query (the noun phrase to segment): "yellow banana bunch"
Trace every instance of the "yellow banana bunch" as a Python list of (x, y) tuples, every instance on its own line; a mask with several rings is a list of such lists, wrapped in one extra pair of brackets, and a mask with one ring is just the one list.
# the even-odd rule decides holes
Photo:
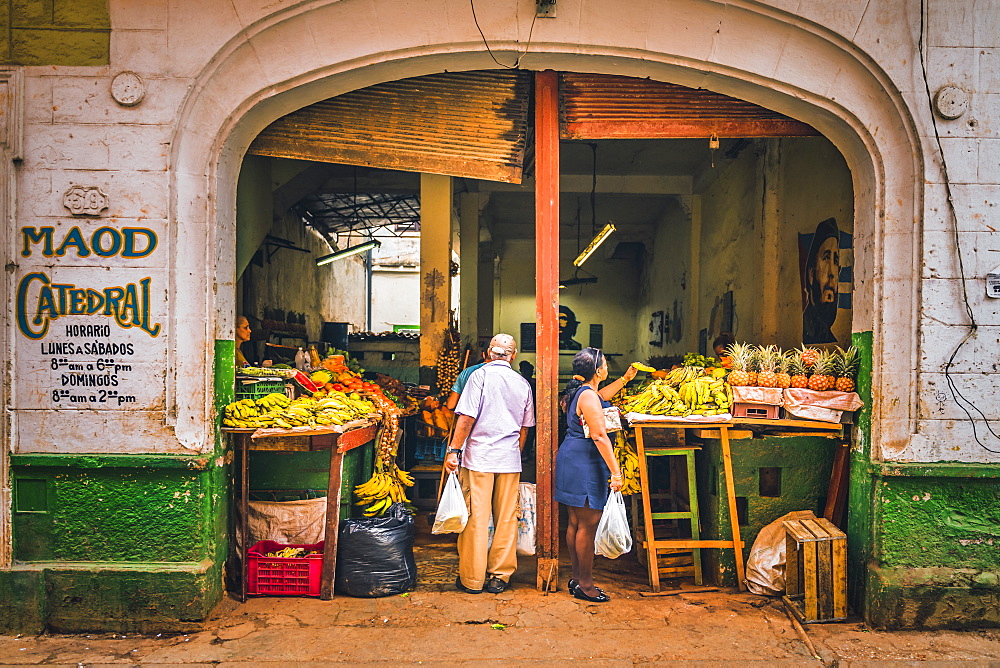
[(691, 366), (682, 366), (671, 370), (663, 380), (668, 385), (674, 387), (678, 387), (684, 383), (690, 382), (702, 375), (704, 371), (703, 367)]
[(405, 487), (414, 485), (414, 481), (408, 472), (400, 470), (394, 463), (386, 470), (382, 468), (381, 461), (376, 467), (376, 472), (369, 480), (355, 488), (355, 493), (359, 500), (354, 505), (367, 506), (364, 513), (368, 517), (381, 514), (394, 503), (400, 502), (406, 504), (411, 502), (406, 496)]
[(291, 401), (284, 393), (272, 393), (257, 399), (255, 402), (258, 408), (264, 412), (269, 412), (276, 409), (287, 407)]
[(278, 551), (269, 553), (264, 556), (272, 558), (297, 558), (305, 556), (308, 553), (306, 549), (302, 548), (285, 547)]
[(623, 485), (621, 491), (623, 495), (635, 494), (640, 492), (641, 488), (640, 482), (638, 457), (636, 452), (625, 436), (624, 430), (616, 432), (614, 448), (616, 458), (623, 475)]

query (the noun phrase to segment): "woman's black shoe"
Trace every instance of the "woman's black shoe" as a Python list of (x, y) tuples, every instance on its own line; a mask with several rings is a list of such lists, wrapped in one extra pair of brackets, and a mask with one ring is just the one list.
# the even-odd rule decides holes
[(573, 594), (573, 596), (578, 599), (590, 602), (601, 603), (610, 601), (610, 597), (600, 589), (598, 589), (599, 594), (596, 596), (590, 596), (580, 587), (578, 585)]
[(575, 579), (570, 579), (568, 582), (568, 591), (571, 595), (575, 595), (576, 590), (578, 589), (579, 585), (578, 581)]

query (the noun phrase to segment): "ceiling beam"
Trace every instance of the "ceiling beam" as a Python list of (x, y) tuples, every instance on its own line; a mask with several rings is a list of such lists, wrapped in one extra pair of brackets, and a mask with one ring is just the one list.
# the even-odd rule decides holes
[[(613, 193), (647, 195), (688, 195), (693, 193), (693, 178), (689, 175), (624, 175), (598, 174), (595, 192), (604, 194)], [(565, 174), (560, 176), (560, 193), (589, 193), (593, 187), (593, 177), (589, 175)], [(480, 192), (520, 192), (531, 193), (534, 186), (533, 179), (525, 179), (521, 185), (482, 181), (478, 183)]]

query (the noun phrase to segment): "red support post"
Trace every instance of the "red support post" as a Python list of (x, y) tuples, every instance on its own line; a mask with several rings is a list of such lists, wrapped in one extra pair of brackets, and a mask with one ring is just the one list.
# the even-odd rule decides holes
[(536, 181), (535, 201), (536, 221), (536, 350), (537, 415), (536, 446), (537, 480), (537, 585), (539, 589), (554, 590), (558, 584), (559, 534), (557, 505), (552, 498), (554, 483), (554, 456), (558, 434), (558, 312), (559, 224), (559, 105), (557, 72), (547, 70), (535, 73), (535, 159)]

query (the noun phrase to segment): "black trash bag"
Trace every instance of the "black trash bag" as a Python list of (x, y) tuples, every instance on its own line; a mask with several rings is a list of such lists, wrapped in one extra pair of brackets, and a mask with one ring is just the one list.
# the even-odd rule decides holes
[(413, 515), (400, 503), (394, 503), (384, 516), (344, 520), (340, 523), (338, 543), (335, 592), (349, 596), (370, 598), (396, 595), (416, 588), (417, 574), (413, 551), (415, 524)]

